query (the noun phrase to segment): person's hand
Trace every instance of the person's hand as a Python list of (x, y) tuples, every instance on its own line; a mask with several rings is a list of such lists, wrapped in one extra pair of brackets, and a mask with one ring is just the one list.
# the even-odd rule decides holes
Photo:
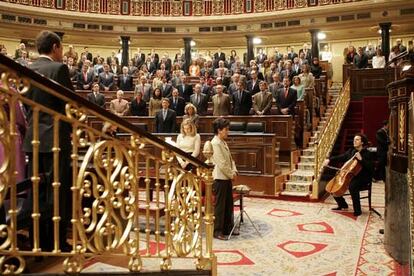
[(355, 156), (360, 162), (362, 160), (362, 156), (361, 156), (360, 152), (357, 152)]
[(329, 159), (325, 159), (323, 163), (323, 167), (325, 167), (329, 164), (330, 160)]
[(288, 108), (285, 108), (281, 109), (282, 114), (287, 115), (289, 110)]

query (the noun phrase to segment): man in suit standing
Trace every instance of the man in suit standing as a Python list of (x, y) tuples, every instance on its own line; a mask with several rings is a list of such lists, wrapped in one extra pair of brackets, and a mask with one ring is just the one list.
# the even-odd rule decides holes
[(86, 56), (86, 59), (92, 61), (93, 61), (93, 57), (91, 53), (88, 51), (88, 47), (86, 45), (84, 48), (84, 52), (80, 54), (82, 55), (80, 56)]
[(256, 71), (251, 71), (250, 75), (251, 77), (251, 78), (247, 83), (247, 90), (252, 94), (250, 95), (254, 95), (260, 91), (258, 76)]
[(213, 62), (214, 68), (218, 68), (219, 64), (219, 61), (223, 61), (223, 63), (226, 59), (225, 60), (225, 55), (221, 50), (221, 48), (218, 48), (218, 51), (214, 54), (214, 58)]
[(77, 89), (82, 90), (87, 90), (91, 89), (94, 77), (94, 73), (89, 71), (89, 68), (87, 64), (83, 64), (82, 69), (82, 71), (78, 74), (77, 79)]
[(109, 72), (109, 65), (105, 63), (103, 66), (104, 70), (103, 72), (99, 74), (99, 82), (101, 89), (101, 90), (108, 91), (112, 90), (114, 85), (114, 77), (113, 73)]
[(293, 78), (294, 74), (293, 70), (292, 69), (292, 65), (290, 61), (287, 61), (285, 65), (285, 67), (283, 71), (282, 71), (280, 75), (281, 79), (285, 79), (283, 78), (288, 77), (290, 81), (291, 82)]
[(118, 77), (118, 86), (120, 90), (127, 91), (132, 91), (133, 89), (132, 78), (129, 74), (128, 71), (129, 71), (128, 67), (124, 66), (122, 69), (122, 75), (121, 73)]
[(168, 80), (166, 76), (163, 76), (162, 79), (162, 84), (160, 88), (162, 93), (162, 97), (164, 98), (168, 98), (171, 97), (173, 87), (172, 86), (172, 85), (167, 82)]
[(244, 81), (239, 81), (238, 84), (238, 90), (231, 95), (232, 100), (233, 104), (233, 115), (248, 115), (250, 114), (250, 110), (252, 106), (252, 97), (250, 93), (246, 90), (245, 91), (245, 86)]
[(155, 116), (155, 120), (156, 130), (157, 133), (175, 133), (176, 131), (176, 113), (174, 110), (170, 109), (169, 108), (170, 103), (168, 99), (163, 97), (162, 102), (162, 109), (157, 112)]
[(213, 116), (225, 116), (229, 115), (231, 110), (230, 97), (226, 94), (223, 93), (223, 87), (222, 85), (218, 85), (214, 88), (216, 88), (216, 92), (217, 94), (212, 97), (213, 107)]
[(199, 83), (195, 85), (194, 90), (194, 94), (190, 96), (190, 101), (197, 109), (199, 115), (205, 115), (207, 112), (208, 104), (207, 100), (207, 96), (205, 94), (201, 93), (201, 88), (202, 90), (201, 83), (200, 85)]
[(353, 62), (355, 66), (359, 69), (362, 69), (367, 68), (368, 64), (368, 58), (366, 54), (363, 51), (362, 47), (358, 47), (358, 54), (354, 56)]
[(273, 77), (273, 81), (269, 86), (269, 92), (271, 92), (273, 97), (274, 98), (276, 99), (277, 98), (278, 90), (281, 88), (283, 88), (283, 84), (280, 80), (280, 74), (277, 72), (273, 74), (272, 79)]
[(278, 90), (277, 98), (274, 100), (276, 100), (277, 113), (279, 115), (294, 115), (295, 108), (297, 100), (297, 91), (294, 89), (290, 87), (290, 80), (287, 76), (283, 79), (283, 83), (284, 87)]
[(237, 92), (239, 88), (238, 89), (238, 85), (240, 78), (240, 74), (236, 73), (230, 78), (232, 79), (232, 83), (229, 85), (228, 89), (228, 93), (231, 97), (233, 93)]
[(312, 58), (311, 50), (309, 48), (307, 43), (304, 43), (303, 48), (299, 50), (299, 56), (302, 53), (304, 53), (304, 58), (307, 60), (308, 64), (311, 64)]
[(99, 85), (98, 83), (94, 83), (92, 87), (92, 92), (87, 95), (87, 100), (103, 108), (105, 108), (105, 98), (103, 94), (99, 93)]
[[(59, 226), (59, 237), (54, 237), (54, 232), (52, 219), (53, 209), (53, 189), (51, 184), (44, 183), (40, 183), (39, 188), (39, 197), (46, 200), (40, 200), (39, 205), (41, 214), (39, 234), (40, 240), (40, 246), (43, 250), (48, 251), (54, 249), (53, 240), (59, 238), (60, 249), (67, 252), (71, 250), (71, 246), (67, 245), (67, 228), (70, 224), (71, 212), (71, 182), (72, 178), (71, 161), (70, 157), (71, 153), (71, 138), (72, 128), (70, 124), (60, 121), (59, 126), (59, 149), (58, 153), (59, 165), (58, 169), (60, 186), (59, 191), (59, 213), (60, 217)], [(28, 172), (33, 173), (33, 166), (37, 166), (39, 174), (50, 175), (52, 180), (54, 170), (53, 166), (54, 160), (53, 144), (54, 138), (54, 117), (45, 112), (39, 112), (38, 122), (34, 122), (34, 112), (29, 106), (27, 115), (28, 125), (28, 129), (24, 138), (23, 149), (29, 156)], [(53, 32), (47, 31), (43, 31), (36, 37), (36, 46), (40, 55), (38, 59), (30, 65), (31, 69), (73, 91), (73, 87), (69, 75), (68, 67), (62, 63), (63, 49), (60, 38)], [(65, 110), (66, 102), (34, 86), (25, 96), (31, 100), (62, 114), (66, 114)], [(38, 123), (39, 146), (38, 157), (38, 163), (34, 165), (33, 154), (33, 147), (32, 142), (34, 138), (34, 126)]]
[(140, 79), (140, 83), (135, 86), (135, 91), (134, 95), (136, 96), (137, 92), (139, 91), (141, 92), (143, 96), (143, 100), (148, 103), (152, 95), (152, 87), (151, 85), (147, 83), (147, 79), (145, 76), (141, 76)]
[(143, 63), (144, 65), (145, 59), (145, 55), (141, 50), (140, 48), (137, 48), (137, 51), (134, 56), (135, 65), (138, 69), (138, 71), (141, 67)]
[(124, 94), (122, 90), (118, 90), (116, 94), (117, 98), (117, 99), (112, 100), (110, 103), (110, 111), (115, 114), (119, 116), (126, 116), (129, 110), (129, 104), (127, 100), (123, 99), (123, 94)]
[(78, 73), (78, 69), (74, 64), (74, 59), (72, 57), (68, 57), (67, 61), (67, 65), (69, 70), (69, 76), (71, 80), (75, 80), (77, 77)]
[(182, 75), (181, 78), (181, 84), (177, 86), (177, 88), (179, 92), (180, 97), (183, 97), (186, 103), (190, 101), (190, 97), (193, 93), (193, 89), (191, 84), (188, 84), (187, 79), (188, 78), (184, 75)]
[(169, 98), (171, 109), (173, 109), (176, 113), (177, 116), (183, 116), (184, 114), (185, 102), (184, 98), (180, 97), (178, 92), (177, 88), (173, 88), (172, 93), (172, 97)]
[(257, 115), (270, 115), (271, 108), (272, 104), (272, 99), (273, 99), (272, 95), (267, 89), (267, 84), (265, 81), (261, 81), (259, 85), (260, 88), (260, 92), (254, 95), (253, 98), (253, 105), (254, 113)]

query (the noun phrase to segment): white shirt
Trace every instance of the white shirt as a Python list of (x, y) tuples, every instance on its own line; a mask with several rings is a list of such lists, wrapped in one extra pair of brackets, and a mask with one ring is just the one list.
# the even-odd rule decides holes
[[(191, 156), (195, 157), (195, 158), (199, 156), (201, 144), (201, 139), (199, 133), (194, 136), (179, 134), (177, 137), (176, 147), (177, 147), (187, 153), (191, 153)], [(187, 162), (186, 161), (179, 157), (177, 157), (178, 162), (182, 165)]]
[(374, 56), (372, 59), (372, 64), (373, 68), (384, 68), (386, 63), (385, 61), (385, 57), (383, 56)]

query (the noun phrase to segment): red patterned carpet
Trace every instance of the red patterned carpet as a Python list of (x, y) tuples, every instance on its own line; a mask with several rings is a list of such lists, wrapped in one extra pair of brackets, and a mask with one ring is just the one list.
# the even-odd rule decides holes
[[(322, 203), (295, 202), (270, 199), (250, 198), (245, 198), (245, 209), (261, 233), (260, 237), (246, 217), (240, 231), (240, 235), (232, 237), (229, 241), (214, 240), (214, 249), (218, 259), (218, 269), (219, 275), (322, 275), (346, 276), (351, 275), (405, 275), (399, 265), (385, 252), (383, 244), (383, 235), (379, 234), (379, 229), (383, 228), (383, 220), (375, 214), (368, 211), (367, 200), (362, 200), (363, 214), (357, 218), (352, 215), (352, 207), (346, 212), (330, 211), (334, 204), (333, 198), (329, 198)], [(384, 210), (384, 183), (374, 183), (373, 190), (373, 206), (382, 214)], [(102, 263), (95, 263), (85, 270), (92, 272), (109, 268)]]

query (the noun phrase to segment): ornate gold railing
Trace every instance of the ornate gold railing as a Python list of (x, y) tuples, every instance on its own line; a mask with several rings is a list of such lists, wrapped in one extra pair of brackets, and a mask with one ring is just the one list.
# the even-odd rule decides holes
[(323, 169), (322, 165), (325, 159), (328, 158), (331, 152), (345, 116), (350, 102), (350, 80), (348, 79), (343, 88), (340, 94), (333, 110), (329, 118), (328, 119), (324, 129), (322, 130), (318, 140), (315, 144), (315, 159), (314, 180), (313, 187), (312, 198), (318, 198), (319, 190), (319, 183)]
[(410, 98), (409, 105), (409, 110), (408, 114), (409, 118), (408, 123), (409, 121), (408, 144), (408, 169), (407, 173), (409, 192), (410, 220), (410, 229), (411, 245), (412, 243), (411, 250), (411, 270), (414, 266), (414, 91), (413, 91)]
[(3, 2), (15, 3), (39, 7), (79, 12), (99, 13), (104, 14), (141, 16), (191, 16), (230, 15), (270, 12), (299, 8), (314, 7), (353, 2), (362, 0), (321, 0), (317, 1), (301, 0), (195, 0), (191, 1), (187, 0), (136, 0), (132, 1), (118, 0), (58, 0), (54, 1), (46, 0), (35, 0), (31, 1), (25, 0), (3, 0)]
[[(0, 145), (5, 153), (0, 165), (0, 207), (4, 207), (6, 200), (9, 204), (7, 211), (9, 218), (7, 222), (0, 222), (0, 271), (2, 275), (22, 273), (26, 265), (25, 256), (66, 256), (63, 266), (65, 272), (79, 272), (88, 258), (104, 254), (110, 254), (129, 258), (128, 270), (136, 272), (145, 267), (145, 259), (160, 258), (160, 270), (173, 270), (172, 263), (173, 258), (189, 258), (197, 260), (194, 269), (211, 270), (212, 275), (216, 275), (216, 260), (212, 250), (213, 224), (214, 219), (212, 211), (212, 164), (205, 164), (108, 112), (95, 106), (69, 90), (0, 55), (1, 82), (0, 87)], [(20, 223), (17, 202), (19, 185), (16, 180), (19, 175), (15, 162), (16, 154), (19, 150), (15, 142), (18, 136), (15, 105), (20, 102), (33, 109), (33, 169), (28, 193), (33, 195), (32, 211), (25, 221), (34, 225), (30, 248), (22, 248), (17, 238), (17, 231), (30, 232)], [(39, 144), (44, 143), (39, 136), (38, 125), (42, 113), (47, 113), (54, 121), (53, 142), (53, 174), (51, 182), (53, 198), (50, 219), (53, 223), (54, 248), (48, 251), (42, 249), (39, 237), (40, 219), (44, 215), (39, 196), (42, 185), (38, 166), (36, 162), (39, 158)], [(62, 190), (59, 174), (59, 126), (64, 121), (72, 126), (71, 142), (71, 171), (72, 177), (71, 194), (65, 195), (72, 200), (70, 252), (62, 252), (59, 241), (59, 220), (63, 218), (59, 208), (59, 194)], [(34, 86), (66, 102), (66, 114), (57, 113), (52, 107), (40, 105), (24, 96)], [(124, 141), (111, 137), (87, 125), (87, 116), (95, 116), (118, 127), (119, 131), (130, 134), (130, 141)], [(177, 155), (196, 166), (196, 175), (185, 171), (174, 162)], [(207, 158), (212, 154), (207, 146), (204, 152)], [(205, 194), (202, 194), (201, 183), (205, 183)]]

